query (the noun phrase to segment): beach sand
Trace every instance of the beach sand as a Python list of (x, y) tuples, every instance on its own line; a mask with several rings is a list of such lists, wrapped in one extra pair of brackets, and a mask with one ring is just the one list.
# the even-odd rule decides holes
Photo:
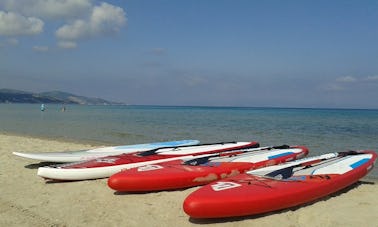
[(0, 226), (124, 226), (242, 226), (322, 226), (378, 226), (378, 183), (366, 178), (344, 191), (307, 205), (259, 216), (226, 219), (204, 220), (195, 220), (190, 218), (183, 212), (182, 203), (186, 196), (198, 188), (194, 188), (178, 191), (166, 191), (154, 193), (136, 194), (117, 194), (107, 186), (107, 179), (59, 183), (48, 183), (36, 175), (37, 169), (41, 164), (35, 161), (15, 156), (11, 152), (41, 152), (88, 149), (94, 147), (88, 144), (83, 144), (2, 134), (0, 134), (0, 222)]

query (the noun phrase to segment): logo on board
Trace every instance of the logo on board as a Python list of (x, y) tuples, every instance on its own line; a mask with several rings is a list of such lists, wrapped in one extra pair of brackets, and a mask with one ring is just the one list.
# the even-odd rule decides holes
[(115, 164), (115, 161), (119, 159), (117, 158), (100, 158), (95, 160), (97, 161), (95, 162), (104, 163)]
[(220, 191), (229, 189), (234, 188), (241, 186), (242, 185), (234, 182), (218, 182), (212, 185), (211, 186), (214, 191)]
[(159, 165), (145, 165), (147, 166), (142, 166), (137, 169), (139, 172), (146, 171), (150, 171), (160, 169), (164, 168), (163, 167)]

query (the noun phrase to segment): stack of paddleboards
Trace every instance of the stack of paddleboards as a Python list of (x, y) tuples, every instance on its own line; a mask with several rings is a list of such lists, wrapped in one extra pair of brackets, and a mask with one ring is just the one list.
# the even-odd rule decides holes
[(308, 148), (303, 146), (290, 146), (286, 145), (266, 147), (259, 147), (259, 142), (222, 142), (206, 144), (202, 144), (197, 140), (184, 140), (100, 148), (90, 150), (67, 152), (25, 153), (13, 152), (18, 156), (43, 161), (64, 163), (40, 167), (37, 173), (40, 177), (51, 180), (68, 181), (93, 179), (109, 177), (108, 186), (114, 190), (124, 192), (145, 192), (180, 189), (198, 186), (202, 186), (191, 194), (184, 200), (183, 209), (190, 216), (194, 218), (217, 218), (254, 215), (283, 209), (307, 203), (326, 196), (350, 186), (368, 174), (373, 167), (377, 157), (376, 153), (368, 150), (333, 153), (307, 158)]
[(155, 164), (169, 161), (186, 159), (205, 154), (210, 154), (218, 152), (255, 147), (260, 145), (256, 142), (221, 142), (223, 143), (203, 144), (164, 148), (161, 148), (140, 152), (108, 156), (94, 159), (86, 161), (42, 167), (38, 168), (38, 175), (46, 179), (63, 180), (82, 180), (102, 178), (108, 177), (122, 170), (137, 167), (148, 164)]

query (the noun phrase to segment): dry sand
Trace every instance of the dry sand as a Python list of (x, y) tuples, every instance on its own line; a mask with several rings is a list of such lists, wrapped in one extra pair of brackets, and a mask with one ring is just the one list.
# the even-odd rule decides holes
[(227, 219), (207, 220), (192, 220), (183, 212), (182, 205), (184, 198), (196, 188), (179, 191), (167, 191), (155, 193), (137, 194), (117, 194), (107, 187), (107, 179), (60, 183), (47, 183), (41, 178), (36, 175), (37, 169), (41, 164), (35, 161), (21, 158), (13, 155), (12, 151), (23, 152), (29, 152), (74, 150), (94, 148), (90, 145), (0, 134), (0, 226), (91, 226), (213, 226), (325, 226), (378, 226), (378, 183), (372, 180), (364, 179), (357, 184), (337, 194), (308, 205), (260, 216)]

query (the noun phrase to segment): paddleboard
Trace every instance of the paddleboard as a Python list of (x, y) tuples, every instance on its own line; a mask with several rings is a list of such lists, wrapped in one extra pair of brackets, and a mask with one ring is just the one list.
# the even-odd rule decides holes
[(115, 173), (125, 169), (136, 167), (149, 164), (154, 164), (169, 161), (188, 158), (204, 154), (240, 149), (255, 147), (260, 145), (256, 142), (221, 142), (223, 143), (206, 144), (202, 144), (190, 146), (186, 146), (171, 148), (164, 148), (128, 154), (124, 154), (93, 159), (88, 161), (42, 167), (38, 168), (38, 175), (44, 178), (58, 180), (81, 180), (103, 178), (108, 177)]
[(125, 153), (131, 153), (165, 147), (186, 146), (199, 144), (199, 140), (182, 140), (178, 141), (174, 141), (160, 142), (140, 144), (131, 145), (115, 146), (105, 147), (87, 150), (76, 151), (54, 152), (23, 153), (19, 152), (13, 152), (14, 155), (22, 157), (41, 161), (52, 162), (60, 162), (64, 163), (69, 162), (74, 162), (87, 160), (113, 155), (117, 155)]
[(185, 213), (194, 218), (211, 218), (230, 217), (261, 214), (296, 206), (310, 202), (329, 195), (345, 188), (353, 184), (366, 175), (373, 167), (377, 157), (376, 153), (372, 151), (359, 151), (357, 152), (347, 152), (333, 153), (280, 165), (272, 166), (250, 171), (244, 174), (242, 174), (206, 185), (190, 194), (184, 201), (183, 206)]
[(125, 170), (112, 175), (108, 180), (108, 186), (117, 191), (141, 192), (177, 189), (203, 185), (213, 181), (242, 173), (246, 171), (272, 165), (305, 157), (308, 153), (308, 149), (303, 146), (293, 146), (281, 145), (283, 146), (255, 148), (210, 154), (203, 155), (183, 161), (179, 160), (157, 164), (147, 165)]

